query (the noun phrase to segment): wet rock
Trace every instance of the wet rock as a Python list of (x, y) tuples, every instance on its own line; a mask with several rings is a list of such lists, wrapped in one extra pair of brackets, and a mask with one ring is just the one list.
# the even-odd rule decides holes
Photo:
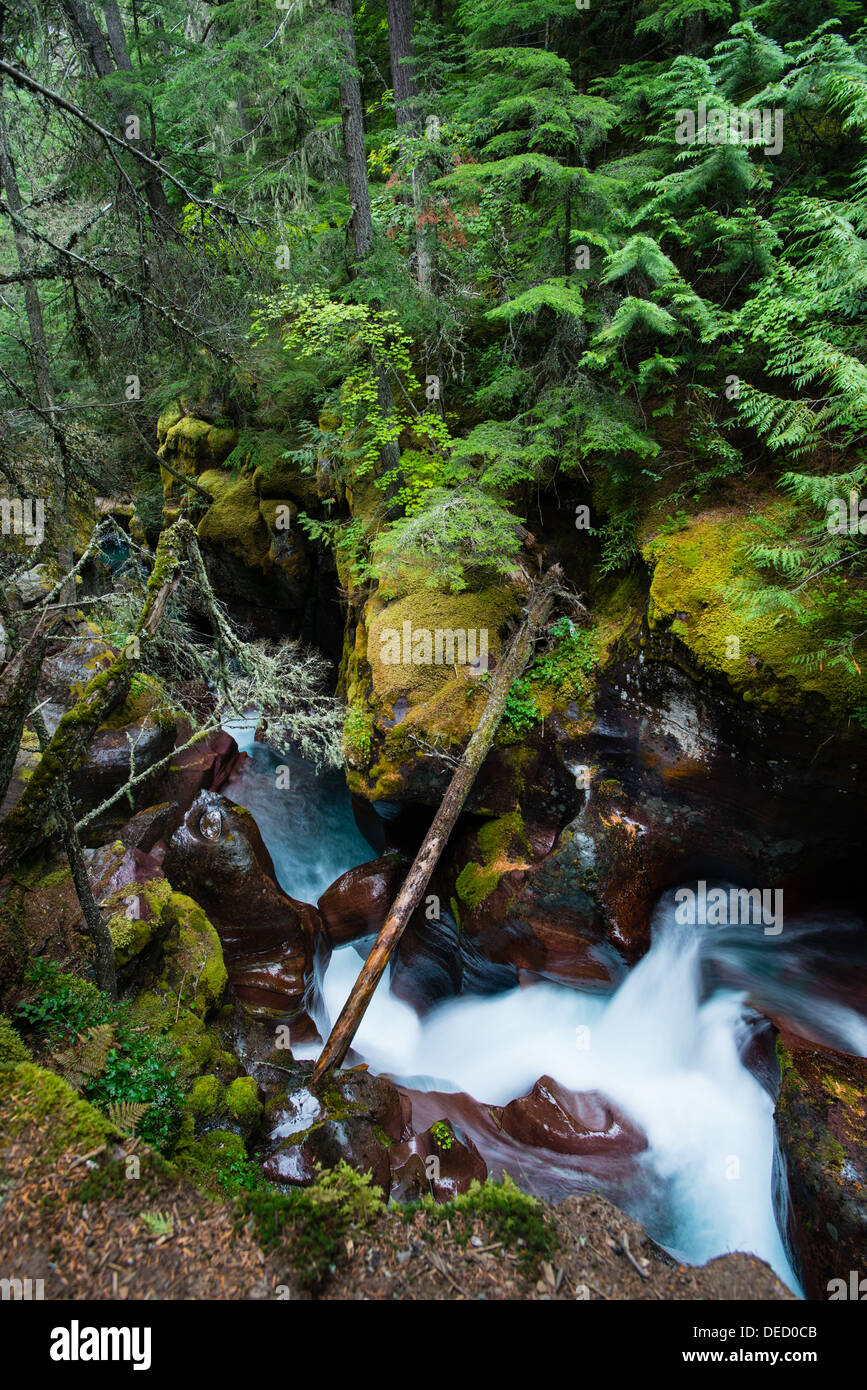
[(503, 1132), (523, 1144), (569, 1155), (598, 1155), (613, 1149), (625, 1154), (635, 1154), (647, 1148), (647, 1137), (606, 1099), (595, 1092), (581, 1093), (572, 1092), (548, 1076), (542, 1076), (528, 1095), (512, 1101), (503, 1108), (500, 1121)]
[(422, 1157), (417, 1153), (412, 1152), (399, 1166), (392, 1168), (391, 1179), (391, 1201), (403, 1204), (416, 1201), (431, 1194), (431, 1185)]
[(329, 1120), (312, 1128), (304, 1144), (304, 1152), (324, 1167), (331, 1168), (344, 1161), (361, 1173), (370, 1172), (374, 1183), (388, 1196), (390, 1188), (390, 1171), (389, 1150), (380, 1140), (372, 1123), (363, 1117), (354, 1116), (339, 1120)]
[(374, 1182), (388, 1194), (390, 1183), (389, 1145), (404, 1134), (403, 1106), (398, 1090), (387, 1078), (370, 1075), (366, 1070), (338, 1071), (314, 1092), (309, 1084), (313, 1063), (292, 1063), (288, 1060), (289, 1082), (275, 1087), (273, 1075), (267, 1081), (274, 1088), (265, 1113), (265, 1172), (276, 1180), (302, 1185), (313, 1180), (317, 1161), (324, 1167), (335, 1167), (342, 1159), (361, 1172), (371, 1172)]
[(485, 996), (500, 993), (519, 986), (518, 970), (510, 963), (500, 963), (489, 960), (475, 940), (458, 931), (453, 919), (444, 912), (441, 919), (429, 919), (420, 909), (410, 920), (392, 960), (390, 986), (393, 993), (422, 1014), (439, 1003), (463, 993)]
[(390, 1156), (396, 1190), (395, 1194), (416, 1188), (423, 1174), (426, 1189), (439, 1201), (447, 1201), (468, 1190), (473, 1180), (484, 1182), (487, 1176), (487, 1167), (474, 1143), (464, 1130), (449, 1121), (441, 1119), (424, 1132), (391, 1147)]
[(319, 899), (318, 906), (326, 935), (333, 948), (347, 944), (369, 934), (378, 932), (383, 924), (402, 880), (406, 866), (401, 856), (389, 854), (349, 870), (335, 881)]
[(802, 1044), (800, 1040), (782, 1034), (777, 1048), (781, 1069), (780, 1092), (774, 1117), (783, 1163), (777, 1176), (781, 1190), (788, 1195), (788, 1237), (793, 1261), (809, 1298), (852, 1297), (847, 1290), (851, 1271), (867, 1274), (867, 1059)]
[[(130, 739), (135, 747), (135, 769), (139, 774), (156, 763), (172, 749), (175, 739), (175, 726), (156, 723), (148, 716), (131, 724), (116, 728), (102, 728), (97, 731), (82, 762), (74, 769), (69, 780), (71, 794), (76, 805), (92, 808), (109, 798), (130, 776)], [(129, 805), (123, 798), (101, 816), (97, 824), (102, 833), (110, 826), (123, 825), (129, 816)], [(145, 794), (139, 789), (139, 797)]]
[(420, 923), (415, 915), (407, 927), (392, 960), (390, 983), (392, 993), (422, 1013), (442, 1001), (456, 996), (461, 991), (463, 967), (456, 929), (448, 923), (426, 919), (422, 913)]
[(203, 792), (198, 796), (168, 845), (162, 869), (173, 884), (199, 901), (219, 932), (234, 992), (249, 1008), (291, 1016), (303, 1012), (312, 999), (314, 954), (322, 941), (319, 915), (314, 907), (290, 898), (274, 880), (272, 862), (251, 813), (213, 792)]

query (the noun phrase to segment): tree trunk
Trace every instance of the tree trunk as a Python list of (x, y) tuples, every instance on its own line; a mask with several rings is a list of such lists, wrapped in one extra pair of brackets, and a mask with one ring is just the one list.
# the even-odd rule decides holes
[[(105, 42), (100, 26), (87, 0), (62, 0), (62, 5), (74, 34), (86, 52), (96, 76), (102, 80), (117, 71), (132, 74), (132, 66), (117, 0), (106, 0), (104, 11), (109, 43)], [(173, 230), (171, 210), (160, 179), (155, 173), (149, 171), (144, 182), (144, 190), (154, 228), (158, 236)], [(131, 113), (123, 109), (119, 97), (115, 95), (111, 101), (121, 132), (125, 134), (125, 117)], [(139, 142), (144, 153), (150, 154), (152, 149), (143, 136)]]
[(416, 106), (418, 91), (414, 66), (413, 39), (413, 0), (387, 0), (388, 34), (397, 123), (398, 127), (415, 125), (418, 117)]
[(368, 254), (373, 244), (373, 228), (365, 150), (362, 100), (352, 13), (352, 0), (334, 0), (334, 8), (342, 23), (343, 70), (339, 93), (343, 138), (348, 171), (348, 182), (352, 214), (352, 226), (355, 256), (360, 260)]
[[(395, 96), (396, 120), (399, 135), (417, 137), (419, 133), (418, 87), (415, 73), (413, 43), (413, 0), (388, 0), (388, 28), (392, 77)], [(419, 290), (425, 296), (431, 294), (433, 274), (432, 255), (429, 243), (429, 231), (423, 217), (424, 187), (427, 181), (423, 160), (421, 166), (413, 168), (411, 174), (412, 200), (416, 218), (416, 267)]]
[[(18, 804), (0, 826), (0, 876), (38, 842), (43, 833), (55, 795), (58, 778), (66, 779), (83, 757), (97, 729), (126, 698), (135, 670), (134, 656), (127, 649), (120, 653), (109, 668), (93, 677), (74, 706), (63, 715)], [(181, 577), (182, 563), (194, 534), (188, 522), (182, 519), (161, 535), (143, 607), (133, 635), (144, 643), (157, 631), (169, 599)]]
[[(94, 898), (83, 852), (77, 829), (66, 776), (60, 774), (55, 789), (55, 799), (59, 817), (61, 834), (76, 893), (88, 933), (95, 946), (95, 970), (97, 982), (114, 1003), (117, 999), (117, 983), (114, 948), (109, 928)], [(44, 754), (50, 743), (48, 732), (41, 711), (34, 711), (30, 719)]]
[(531, 594), (524, 619), (497, 674), (489, 699), (430, 828), (349, 996), (317, 1060), (312, 1079), (314, 1084), (343, 1062), (387, 964), (423, 894), (497, 732), (513, 682), (520, 677), (532, 654), (536, 639), (551, 613), (562, 578), (560, 566), (553, 566), (534, 588)]

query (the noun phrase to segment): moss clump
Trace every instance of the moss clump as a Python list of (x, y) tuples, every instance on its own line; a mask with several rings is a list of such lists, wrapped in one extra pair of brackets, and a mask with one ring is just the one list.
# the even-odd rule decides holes
[(240, 1136), (229, 1131), (214, 1129), (192, 1142), (178, 1148), (173, 1156), (178, 1165), (195, 1185), (207, 1191), (220, 1191), (232, 1196), (243, 1191), (254, 1191), (265, 1186), (260, 1166), (248, 1157), (244, 1141)]
[(211, 1117), (220, 1105), (223, 1098), (223, 1088), (218, 1078), (212, 1075), (206, 1075), (196, 1078), (184, 1102), (184, 1110), (191, 1114), (197, 1119), (203, 1119)]
[[(390, 705), (402, 694), (413, 704), (424, 703), (446, 686), (466, 684), (467, 676), (456, 676), (454, 663), (445, 664), (449, 646), (444, 636), (441, 664), (435, 662), (436, 650), (432, 647), (431, 660), (391, 661), (382, 658), (394, 655), (404, 656), (403, 643), (404, 624), (408, 623), (410, 634), (429, 633), (432, 645), (435, 633), (462, 632), (466, 634), (465, 645), (469, 647), (471, 634), (475, 634), (476, 656), (480, 652), (482, 632), (487, 632), (488, 660), (496, 658), (501, 650), (500, 631), (517, 609), (516, 596), (507, 589), (489, 588), (479, 593), (448, 594), (422, 587), (368, 615), (367, 659), (372, 673), (375, 695), (381, 703)], [(414, 656), (426, 658), (425, 641), (421, 638)], [(393, 633), (399, 634), (400, 650), (394, 648)], [(455, 639), (453, 652), (459, 655), (458, 643)], [(410, 642), (409, 655), (414, 655)]]
[(113, 915), (108, 922), (108, 926), (114, 949), (116, 969), (121, 970), (144, 951), (154, 938), (155, 929), (159, 924), (159, 919), (129, 918), (123, 911)]
[(372, 1184), (370, 1173), (361, 1175), (342, 1160), (334, 1169), (319, 1173), (316, 1182), (309, 1187), (280, 1193), (265, 1191), (241, 1197), (239, 1204), (239, 1219), (253, 1221), (261, 1244), (267, 1249), (285, 1250), (303, 1287), (314, 1290), (335, 1267), (343, 1246), (343, 1239), (349, 1228), (368, 1228), (385, 1212), (385, 1206), (380, 1189)]
[(523, 1193), (506, 1174), (501, 1183), (473, 1181), (467, 1192), (446, 1203), (439, 1204), (429, 1195), (419, 1202), (407, 1204), (403, 1209), (403, 1219), (410, 1223), (417, 1211), (423, 1210), (431, 1221), (440, 1224), (450, 1223), (457, 1239), (466, 1243), (474, 1233), (475, 1222), (482, 1223), (492, 1236), (518, 1255), (519, 1267), (528, 1277), (535, 1275), (542, 1259), (552, 1259), (558, 1248), (558, 1238), (543, 1204), (537, 1199)]
[(469, 908), (475, 908), (493, 892), (504, 873), (512, 869), (527, 867), (530, 861), (530, 850), (520, 812), (516, 811), (489, 821), (477, 833), (476, 838), (482, 861), (469, 861), (458, 876), (455, 887), (460, 900)]
[(69, 1148), (88, 1152), (104, 1144), (122, 1140), (122, 1133), (93, 1106), (79, 1096), (68, 1083), (55, 1073), (28, 1062), (21, 1062), (10, 1068), (0, 1070), (0, 1112), (3, 1118), (2, 1129), (6, 1136), (13, 1138), (30, 1124), (34, 1125), (40, 1132), (40, 1160), (48, 1162)]
[[(796, 709), (809, 695), (820, 698), (824, 707), (839, 715), (863, 703), (863, 680), (842, 665), (805, 663), (815, 644), (809, 629), (786, 612), (755, 613), (739, 595), (762, 580), (748, 554), (757, 537), (755, 519), (747, 515), (722, 511), (701, 514), (685, 520), (681, 529), (658, 534), (644, 547), (643, 556), (653, 567), (648, 618), (651, 629), (666, 629), (679, 638), (706, 669), (723, 674), (743, 698), (769, 709)], [(785, 504), (769, 505), (768, 513), (783, 517)]]
[(251, 1130), (257, 1127), (261, 1119), (263, 1106), (258, 1097), (257, 1086), (254, 1078), (246, 1076), (236, 1078), (228, 1087), (225, 1096), (225, 1103), (227, 1111), (238, 1123)]
[(6, 1016), (0, 1014), (0, 1069), (5, 1069), (30, 1060), (30, 1054), (25, 1044)]

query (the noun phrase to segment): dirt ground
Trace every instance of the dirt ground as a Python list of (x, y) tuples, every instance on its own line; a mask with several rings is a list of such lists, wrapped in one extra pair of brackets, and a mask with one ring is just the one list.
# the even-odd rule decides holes
[(454, 1226), (419, 1209), (408, 1218), (400, 1208), (390, 1208), (371, 1228), (346, 1232), (333, 1270), (313, 1293), (301, 1289), (287, 1251), (261, 1248), (250, 1223), (241, 1224), (232, 1200), (212, 1198), (171, 1175), (149, 1170), (145, 1182), (109, 1182), (108, 1152), (64, 1153), (47, 1165), (40, 1156), (39, 1131), (34, 1127), (21, 1133), (0, 1157), (0, 1257), (6, 1277), (43, 1279), (46, 1300), (258, 1300), (314, 1297), (329, 1300), (602, 1300), (793, 1299), (765, 1263), (743, 1253), (718, 1258), (700, 1270), (675, 1263), (629, 1218), (598, 1195), (573, 1196), (549, 1211), (557, 1239), (557, 1254), (528, 1268), (525, 1250), (506, 1247), (481, 1220)]

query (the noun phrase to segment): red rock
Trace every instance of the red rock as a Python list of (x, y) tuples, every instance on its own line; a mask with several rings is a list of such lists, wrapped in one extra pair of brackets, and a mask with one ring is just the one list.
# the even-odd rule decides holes
[(542, 1076), (528, 1095), (509, 1102), (502, 1110), (501, 1126), (504, 1133), (528, 1146), (545, 1148), (558, 1153), (577, 1155), (601, 1154), (613, 1148), (624, 1154), (639, 1153), (647, 1147), (647, 1139), (631, 1122), (608, 1101), (596, 1092), (582, 1093), (572, 1092), (548, 1076)]
[(335, 948), (380, 930), (402, 879), (405, 866), (400, 855), (389, 854), (349, 870), (334, 882), (319, 899), (318, 907), (329, 943)]

